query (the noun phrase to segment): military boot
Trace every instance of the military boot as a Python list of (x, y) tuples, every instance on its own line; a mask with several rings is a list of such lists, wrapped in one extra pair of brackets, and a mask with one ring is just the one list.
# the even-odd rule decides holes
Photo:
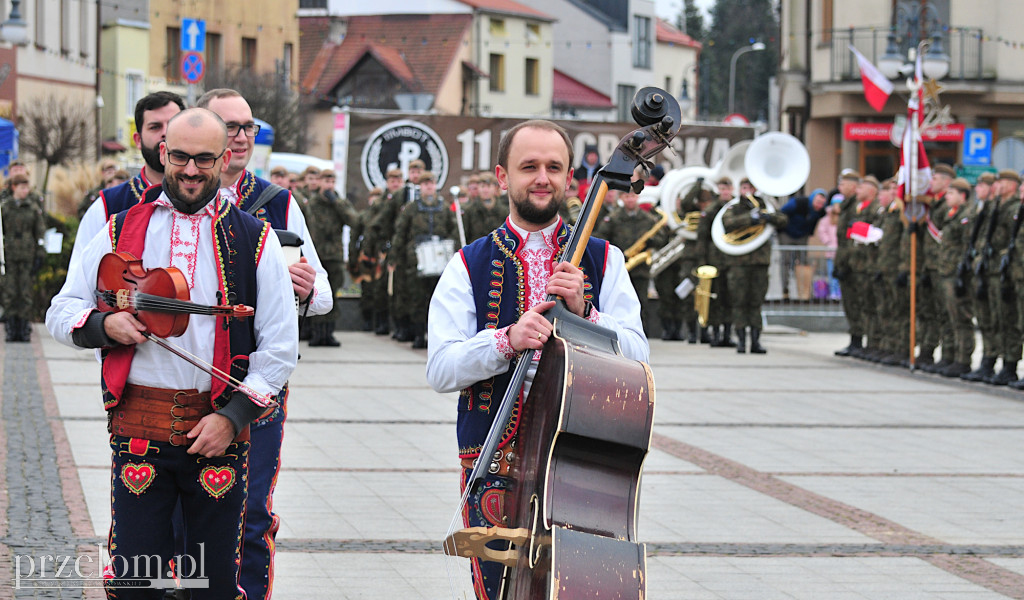
[(320, 323), (312, 322), (309, 326), (309, 332), (308, 345), (311, 347), (316, 347), (323, 346), (322, 328)]
[(7, 317), (5, 324), (6, 336), (5, 338), (7, 342), (13, 342), (18, 341), (20, 330), (19, 328), (18, 319), (11, 317)]
[(673, 330), (672, 334), (671, 341), (683, 341), (683, 322), (680, 320), (672, 320)]
[(669, 341), (673, 339), (672, 334), (673, 322), (668, 319), (662, 319), (661, 322), (662, 333), (661, 334), (661, 339), (664, 341)]
[(417, 349), (427, 349), (426, 328), (425, 324), (417, 324), (414, 326), (415, 334), (412, 343), (412, 348)]
[(737, 347), (737, 345), (732, 339), (732, 323), (727, 323), (722, 326), (722, 335), (718, 344), (717, 347)]
[(978, 368), (960, 376), (961, 379), (973, 382), (980, 382), (994, 375), (994, 368), (997, 358), (989, 356), (991, 357), (983, 357)]
[(321, 341), (323, 346), (334, 347), (341, 347), (341, 342), (336, 339), (333, 334), (335, 329), (335, 323), (329, 322), (322, 325)]
[(1020, 379), (1007, 385), (1008, 387), (1016, 390), (1024, 390), (1024, 379)]
[(945, 377), (959, 377), (964, 374), (970, 372), (970, 366), (964, 363), (956, 362), (952, 362), (949, 366), (942, 370), (939, 374)]
[(750, 343), (750, 352), (754, 354), (766, 354), (767, 350), (759, 343), (760, 333), (761, 335), (761, 329), (752, 327), (750, 330), (751, 345)]
[(713, 328), (707, 327), (700, 327), (698, 322), (698, 326), (700, 330), (700, 343), (705, 344), (712, 344), (712, 338), (709, 330)]
[(696, 319), (688, 324), (688, 331), (689, 335), (687, 340), (689, 344), (696, 344), (700, 335), (702, 334), (702, 329)]
[(717, 347), (720, 345), (721, 335), (719, 326), (710, 326), (709, 330), (710, 336), (708, 343), (710, 347)]
[(834, 352), (834, 355), (839, 356), (851, 356), (853, 350), (859, 350), (862, 345), (862, 337), (853, 335), (851, 334), (850, 342), (848, 346)]
[(375, 329), (374, 331), (376, 335), (386, 335), (390, 333), (390, 329), (388, 321), (388, 313), (385, 311), (375, 311), (374, 315), (375, 323)]
[(940, 361), (936, 362), (925, 369), (922, 369), (930, 373), (941, 374), (942, 372), (953, 364), (953, 361), (942, 358)]
[(984, 381), (992, 385), (1007, 385), (1016, 381), (1017, 381), (1016, 369), (1017, 361), (1009, 362), (1004, 361), (1002, 370), (995, 374), (994, 376), (986, 378)]
[(736, 346), (736, 353), (746, 353), (746, 328), (742, 327), (738, 327), (736, 330), (736, 337), (738, 342)]
[(20, 330), (19, 341), (26, 342), (30, 342), (31, 340), (32, 324), (30, 320), (24, 319), (20, 319), (20, 326), (21, 324)]

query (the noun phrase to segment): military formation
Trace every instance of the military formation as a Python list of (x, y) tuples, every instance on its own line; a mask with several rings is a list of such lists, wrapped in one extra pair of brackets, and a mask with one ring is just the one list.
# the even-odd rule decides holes
[[(838, 246), (834, 274), (841, 284), (843, 306), (849, 323), (850, 344), (835, 353), (892, 366), (911, 367), (911, 322), (913, 318), (915, 347), (913, 367), (948, 377), (1024, 389), (1024, 380), (1018, 379), (1017, 368), (1024, 342), (1021, 319), (1024, 294), (1017, 293), (1024, 283), (1024, 257), (1017, 252), (1020, 224), (1024, 217), (1019, 174), (1011, 169), (981, 175), (974, 185), (956, 176), (951, 166), (939, 164), (934, 168), (927, 192), (910, 201), (900, 198), (895, 180), (881, 182), (850, 171), (841, 177), (836, 193), (839, 198)], [(982, 345), (980, 364), (972, 365), (978, 329)], [(915, 296), (911, 316), (910, 292)]]

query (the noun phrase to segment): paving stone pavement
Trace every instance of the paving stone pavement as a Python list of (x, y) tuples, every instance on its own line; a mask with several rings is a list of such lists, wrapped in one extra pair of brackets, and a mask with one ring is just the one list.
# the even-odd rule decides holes
[[(959, 600), (1024, 599), (1024, 486), (1024, 394), (833, 357), (831, 353), (847, 341), (838, 334), (766, 334), (766, 356), (738, 355), (731, 350), (653, 340), (651, 363), (657, 384), (655, 430), (642, 488), (638, 537), (648, 544), (648, 599), (885, 599)], [(466, 588), (468, 566), (440, 554), (440, 543), (457, 501), (454, 394), (436, 395), (424, 382), (425, 353), (367, 333), (340, 332), (341, 348), (302, 348), (303, 357), (294, 375), (275, 510), (281, 515), (274, 597), (280, 599), (450, 598)], [(109, 455), (94, 356), (58, 345), (37, 325), (33, 343), (0, 345), (3, 384), (0, 477), (0, 598), (95, 598), (97, 591), (12, 589), (14, 556), (83, 553), (94, 558), (109, 526)]]

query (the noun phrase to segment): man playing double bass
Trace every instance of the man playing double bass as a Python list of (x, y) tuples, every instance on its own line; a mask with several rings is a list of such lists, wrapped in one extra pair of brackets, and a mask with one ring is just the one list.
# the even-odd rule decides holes
[[(555, 304), (545, 300), (547, 293), (562, 297), (570, 311), (616, 332), (624, 357), (646, 361), (650, 350), (640, 320), (640, 304), (625, 269), (622, 252), (601, 239), (590, 238), (579, 269), (568, 262), (555, 262), (569, 237), (569, 228), (557, 214), (572, 179), (573, 151), (567, 133), (550, 121), (536, 120), (521, 123), (507, 132), (499, 144), (496, 173), (501, 189), (508, 192), (510, 216), (501, 227), (463, 248), (447, 265), (434, 292), (429, 308), (427, 380), (437, 393), (459, 391), (457, 431), (464, 486), (488, 432), (509, 381), (517, 354), (527, 349), (541, 350), (553, 330), (543, 314)], [(464, 519), (468, 527), (503, 525), (503, 507), (521, 411), (516, 409), (499, 446), (502, 456), (477, 492), (469, 496)], [(474, 588), (478, 598), (496, 598), (499, 590), (502, 564), (472, 560)], [(527, 396), (536, 368), (539, 351), (528, 373), (519, 402)]]

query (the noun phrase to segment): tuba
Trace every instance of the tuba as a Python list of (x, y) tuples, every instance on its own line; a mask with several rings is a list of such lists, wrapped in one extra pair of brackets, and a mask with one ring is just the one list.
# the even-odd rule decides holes
[(718, 269), (711, 265), (703, 265), (696, 268), (694, 272), (699, 281), (694, 297), (694, 306), (698, 316), (698, 322), (701, 327), (707, 326), (708, 322), (711, 299), (716, 295), (711, 292), (712, 280), (718, 276)]
[[(756, 189), (770, 196), (785, 197), (797, 191), (803, 186), (810, 174), (809, 156), (803, 144), (793, 136), (779, 132), (772, 132), (758, 137), (743, 148), (743, 171), (739, 173), (741, 179), (745, 175)], [(715, 246), (725, 254), (736, 256), (748, 254), (759, 248), (773, 236), (774, 228), (768, 224), (758, 224), (727, 235), (722, 220), (725, 211), (738, 202), (738, 198), (729, 202), (718, 212), (712, 224), (711, 236)], [(742, 145), (737, 143), (716, 167), (720, 176), (738, 159), (734, 150)], [(763, 207), (753, 196), (748, 196), (758, 208), (770, 213), (776, 210), (770, 200), (766, 200)]]
[(668, 171), (658, 187), (649, 188), (651, 196), (657, 198), (663, 212), (671, 215), (669, 224), (676, 234), (669, 243), (652, 253), (650, 261), (650, 276), (657, 276), (681, 256), (686, 242), (696, 240), (701, 211), (690, 211), (685, 214), (681, 223), (677, 222), (676, 214), (679, 199), (687, 194), (698, 181), (703, 181), (702, 187), (713, 193), (717, 191), (714, 182), (715, 172), (707, 167), (691, 166)]

